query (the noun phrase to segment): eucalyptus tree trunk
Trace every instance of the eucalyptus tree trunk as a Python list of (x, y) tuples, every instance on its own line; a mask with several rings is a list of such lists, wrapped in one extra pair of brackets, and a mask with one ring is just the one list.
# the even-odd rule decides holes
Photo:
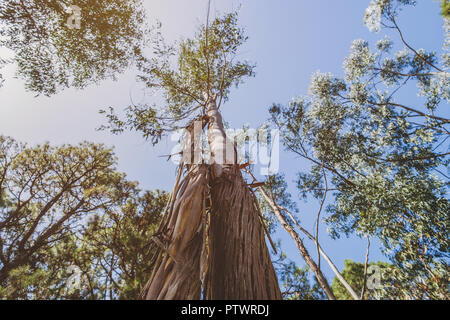
[(260, 212), (240, 171), (234, 146), (226, 137), (223, 126), (223, 122), (214, 100), (210, 100), (208, 104), (208, 116), (209, 120), (208, 135), (212, 158), (211, 193), (212, 205), (210, 215), (210, 227), (209, 231), (210, 249), (209, 269), (207, 281), (207, 299), (282, 299), (276, 275), (265, 240), (263, 223)]
[(265, 240), (263, 222), (254, 198), (251, 194), (249, 187), (241, 174), (234, 145), (226, 136), (221, 115), (216, 105), (215, 98), (209, 98), (207, 105), (208, 140), (211, 153), (210, 164), (193, 164), (187, 166), (187, 174), (181, 183), (177, 182), (181, 178), (182, 166), (163, 221), (153, 240), (158, 249), (152, 275), (141, 295), (145, 299), (217, 299), (240, 299), (244, 300), (263, 299), (282, 299), (276, 275)]

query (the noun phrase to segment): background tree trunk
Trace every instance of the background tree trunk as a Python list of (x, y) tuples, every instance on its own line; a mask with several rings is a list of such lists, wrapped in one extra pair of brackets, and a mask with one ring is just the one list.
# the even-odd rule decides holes
[(320, 269), (312, 258), (304, 245), (302, 240), (285, 218), (282, 214), (279, 208), (275, 203), (272, 198), (268, 196), (262, 187), (258, 189), (265, 199), (273, 209), (276, 216), (280, 222), (283, 228), (288, 232), (291, 237), (295, 242), (300, 253), (309, 267), (311, 268), (315, 275), (319, 284), (324, 291), (326, 295), (329, 300), (337, 300), (326, 278)]

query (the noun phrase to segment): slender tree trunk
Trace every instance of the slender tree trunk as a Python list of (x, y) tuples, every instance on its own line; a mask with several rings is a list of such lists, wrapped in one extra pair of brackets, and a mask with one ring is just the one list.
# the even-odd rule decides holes
[[(318, 249), (320, 253), (325, 259), (335, 274), (338, 279), (341, 283), (355, 300), (360, 300), (359, 296), (356, 293), (339, 271), (332, 261), (318, 243)], [(277, 210), (279, 215), (277, 217), (283, 226), (288, 225), (286, 219), (281, 215), (280, 208), (274, 201), (273, 199), (269, 197), (265, 191), (260, 186), (258, 189), (265, 199), (267, 201), (274, 211)], [(314, 241), (316, 240), (310, 233), (299, 225), (297, 223), (290, 212), (286, 209), (282, 208), (283, 210), (287, 212), (290, 217), (301, 231), (309, 238)], [(292, 237), (292, 233), (296, 234), (298, 238), (298, 236), (291, 226), (290, 229), (292, 230), (286, 230)], [(281, 216), (281, 220), (278, 218)]]
[(363, 285), (361, 292), (360, 299), (363, 300), (364, 298), (365, 293), (367, 284), (367, 274), (369, 261), (370, 239), (368, 235), (367, 238), (367, 245), (365, 261), (364, 266)]
[(327, 280), (310, 255), (299, 236), (292, 227), (286, 220), (282, 214), (278, 207), (274, 202), (265, 192), (261, 187), (259, 190), (265, 199), (271, 206), (273, 209), (275, 214), (285, 230), (288, 232), (295, 242), (299, 251), (307, 264), (311, 269), (314, 273), (320, 285), (324, 291), (326, 295), (329, 300), (334, 300), (336, 299), (330, 286)]
[[(317, 243), (319, 251), (322, 256), (327, 262), (330, 267), (338, 279), (341, 283), (347, 290), (352, 297), (356, 300), (360, 300), (359, 297), (350, 285), (345, 279), (339, 271), (338, 269), (330, 258), (325, 252), (320, 245), (320, 244)], [(314, 236), (305, 229), (300, 226), (289, 211), (285, 208), (281, 208), (282, 210), (286, 212), (292, 221), (296, 224), (297, 228), (301, 231), (310, 239), (315, 242), (315, 240)]]

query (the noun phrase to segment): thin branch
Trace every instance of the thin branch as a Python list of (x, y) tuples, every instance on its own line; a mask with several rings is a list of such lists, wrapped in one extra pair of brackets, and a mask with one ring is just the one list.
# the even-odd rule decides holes
[(419, 77), (432, 76), (436, 76), (440, 74), (442, 72), (438, 72), (420, 73), (403, 73), (387, 69), (381, 68), (377, 68), (377, 67), (373, 70), (389, 73), (395, 75), (406, 77)]
[(208, 97), (206, 100), (208, 101), (211, 88), (210, 75), (210, 70), (208, 50), (208, 40), (209, 24), (210, 8), (211, 0), (208, 0), (207, 18), (206, 21), (205, 40), (205, 46), (204, 53), (206, 61), (207, 67), (207, 87)]
[(439, 173), (445, 177), (445, 178), (450, 179), (450, 176), (449, 176), (445, 174), (439, 170), (435, 168), (433, 170), (437, 171)]
[(367, 236), (367, 247), (365, 261), (364, 268), (363, 285), (360, 298), (362, 300), (364, 299), (364, 295), (366, 290), (367, 280), (368, 262), (369, 258), (370, 240), (369, 236)]
[(318, 267), (320, 271), (320, 262), (321, 264), (320, 256), (320, 252), (318, 239), (319, 235), (319, 227), (320, 217), (327, 194), (328, 190), (328, 185), (325, 171), (323, 165), (323, 161), (322, 164), (322, 172), (324, 180), (325, 188), (320, 206), (317, 214), (316, 223), (315, 243), (316, 243), (318, 259)]
[(415, 53), (415, 55), (425, 62), (425, 63), (429, 65), (440, 72), (442, 72), (444, 71), (437, 67), (426, 59), (421, 55), (405, 41), (404, 37), (401, 31), (396, 22), (394, 17), (391, 17), (391, 20), (394, 24), (395, 28), (399, 33), (400, 37), (402, 41), (409, 49)]
[(423, 112), (401, 104), (390, 102), (378, 103), (373, 101), (367, 100), (367, 102), (373, 105), (379, 106), (383, 106), (388, 105), (400, 107), (409, 111), (414, 112), (422, 116), (430, 118), (441, 121), (444, 123), (450, 123), (450, 119), (448, 119), (427, 114)]
[(389, 162), (402, 162), (417, 161), (421, 161), (425, 160), (434, 159), (442, 157), (447, 157), (445, 156), (450, 155), (450, 152), (446, 152), (448, 153), (438, 154), (434, 154), (427, 156), (416, 157), (404, 158), (397, 158), (389, 159), (372, 156), (368, 155), (369, 158), (372, 158), (380, 161)]

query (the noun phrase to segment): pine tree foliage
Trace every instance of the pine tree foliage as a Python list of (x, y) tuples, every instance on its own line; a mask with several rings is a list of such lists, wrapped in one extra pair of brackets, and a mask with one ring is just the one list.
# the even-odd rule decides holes
[[(0, 136), (0, 298), (17, 299), (99, 299), (136, 298), (151, 268), (149, 258), (153, 253), (148, 244), (149, 238), (155, 231), (168, 198), (167, 194), (159, 191), (142, 193), (135, 182), (126, 181), (124, 174), (116, 171), (116, 160), (112, 150), (100, 145), (85, 143), (76, 146), (64, 145), (56, 148), (46, 144), (31, 148), (8, 137)], [(79, 281), (73, 286), (70, 280)]]

